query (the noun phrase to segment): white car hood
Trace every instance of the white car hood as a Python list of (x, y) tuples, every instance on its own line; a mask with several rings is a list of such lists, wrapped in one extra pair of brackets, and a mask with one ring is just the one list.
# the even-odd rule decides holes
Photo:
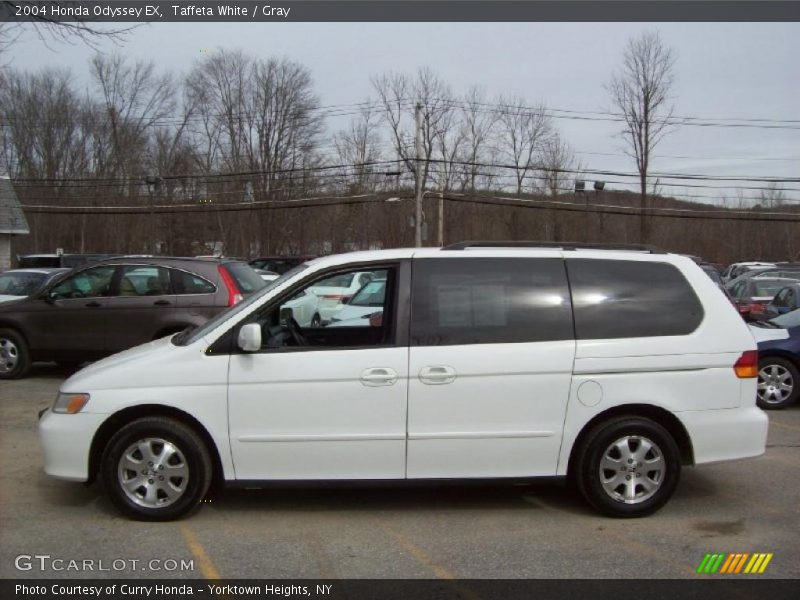
[(789, 333), (787, 329), (783, 329), (777, 328), (778, 329), (760, 327), (750, 324), (748, 326), (754, 338), (757, 343), (785, 339), (789, 339)]
[(98, 378), (105, 380), (108, 372), (123, 365), (129, 370), (135, 367), (137, 362), (148, 363), (157, 362), (175, 348), (171, 343), (171, 335), (129, 349), (105, 358), (89, 365), (68, 378), (61, 386), (61, 391), (80, 392), (93, 389)]

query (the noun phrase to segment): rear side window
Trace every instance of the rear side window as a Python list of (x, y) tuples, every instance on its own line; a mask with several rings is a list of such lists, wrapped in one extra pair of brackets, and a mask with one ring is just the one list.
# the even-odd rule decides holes
[(576, 338), (581, 339), (603, 339), (686, 335), (694, 331), (703, 319), (703, 308), (693, 289), (676, 267), (666, 263), (613, 260), (570, 259), (566, 261), (571, 286), (575, 320)]
[(224, 264), (224, 268), (229, 272), (235, 281), (238, 287), (245, 295), (256, 291), (266, 286), (265, 281), (248, 265), (244, 263), (229, 262)]
[(197, 275), (183, 271), (172, 269), (171, 274), (174, 293), (181, 295), (192, 294), (211, 294), (216, 292), (216, 287), (211, 283), (205, 279)]
[(574, 339), (569, 293), (563, 259), (516, 259), (475, 258), (449, 259), (418, 259), (413, 261), (412, 284), (411, 344), (418, 346), (458, 345), (471, 344), (530, 342)]

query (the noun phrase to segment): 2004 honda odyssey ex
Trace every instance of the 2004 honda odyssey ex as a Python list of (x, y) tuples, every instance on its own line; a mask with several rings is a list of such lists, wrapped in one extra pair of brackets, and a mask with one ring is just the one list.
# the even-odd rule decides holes
[[(723, 294), (691, 259), (646, 248), (619, 250), (526, 243), (465, 243), (445, 248), (372, 251), (325, 257), (300, 265), (251, 297), (198, 328), (128, 350), (87, 367), (64, 382), (53, 407), (44, 412), (39, 423), (47, 473), (66, 480), (91, 481), (100, 473), (113, 503), (130, 516), (167, 520), (186, 514), (202, 500), (213, 478), (250, 485), (289, 480), (407, 480), (572, 477), (591, 506), (609, 515), (627, 517), (651, 514), (667, 501), (677, 485), (681, 466), (757, 456), (764, 453), (768, 419), (756, 405), (757, 353), (751, 333)], [(387, 282), (382, 302), (351, 327), (302, 328), (282, 306), (327, 277), (365, 271)]]

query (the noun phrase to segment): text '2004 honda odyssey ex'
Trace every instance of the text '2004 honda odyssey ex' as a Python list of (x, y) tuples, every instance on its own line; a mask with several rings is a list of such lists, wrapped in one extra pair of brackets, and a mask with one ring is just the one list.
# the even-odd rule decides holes
[[(756, 405), (757, 354), (754, 338), (724, 295), (691, 259), (650, 249), (616, 250), (536, 244), (465, 243), (441, 249), (405, 249), (362, 252), (321, 258), (296, 267), (261, 291), (196, 329), (140, 346), (93, 364), (69, 378), (39, 422), (47, 474), (68, 480), (90, 481), (100, 474), (111, 498), (122, 511), (139, 518), (169, 519), (184, 515), (204, 498), (213, 477), (248, 486), (280, 481), (485, 479), (570, 476), (593, 507), (614, 517), (651, 514), (668, 500), (677, 485), (681, 466), (757, 456), (764, 453), (768, 419)], [(367, 271), (386, 282), (383, 303), (352, 326), (302, 328), (282, 306), (326, 277)]]

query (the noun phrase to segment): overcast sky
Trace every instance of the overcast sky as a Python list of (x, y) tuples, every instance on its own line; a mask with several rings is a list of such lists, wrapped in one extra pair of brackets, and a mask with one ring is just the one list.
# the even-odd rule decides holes
[[(152, 59), (177, 73), (185, 73), (203, 53), (218, 48), (237, 48), (257, 56), (286, 55), (310, 68), (322, 105), (356, 103), (372, 95), (370, 76), (388, 71), (413, 72), (418, 66), (430, 66), (460, 94), (473, 84), (483, 86), (489, 94), (521, 95), (532, 103), (542, 100), (552, 108), (585, 111), (603, 110), (611, 107), (604, 85), (620, 63), (625, 41), (645, 30), (658, 30), (677, 56), (674, 101), (676, 115), (697, 117), (800, 120), (800, 23), (641, 24), (567, 23), (461, 23), (445, 24), (367, 23), (363, 24), (255, 23), (208, 24), (160, 23), (137, 28), (117, 50), (131, 57)], [(730, 175), (800, 177), (800, 130), (684, 127), (678, 129), (660, 144), (652, 169), (658, 171)], [(623, 148), (614, 123), (557, 119), (555, 123), (588, 169), (633, 171), (632, 160), (618, 155)], [(10, 51), (12, 67), (34, 70), (47, 66), (71, 67), (81, 85), (87, 85), (88, 61), (93, 51), (83, 45), (50, 44), (50, 50), (33, 34), (23, 34)], [(672, 188), (675, 193), (708, 194), (714, 190)], [(800, 191), (786, 193), (791, 198), (800, 200)], [(103, 44), (102, 51), (114, 51), (113, 44)], [(800, 188), (800, 183), (784, 186)]]

